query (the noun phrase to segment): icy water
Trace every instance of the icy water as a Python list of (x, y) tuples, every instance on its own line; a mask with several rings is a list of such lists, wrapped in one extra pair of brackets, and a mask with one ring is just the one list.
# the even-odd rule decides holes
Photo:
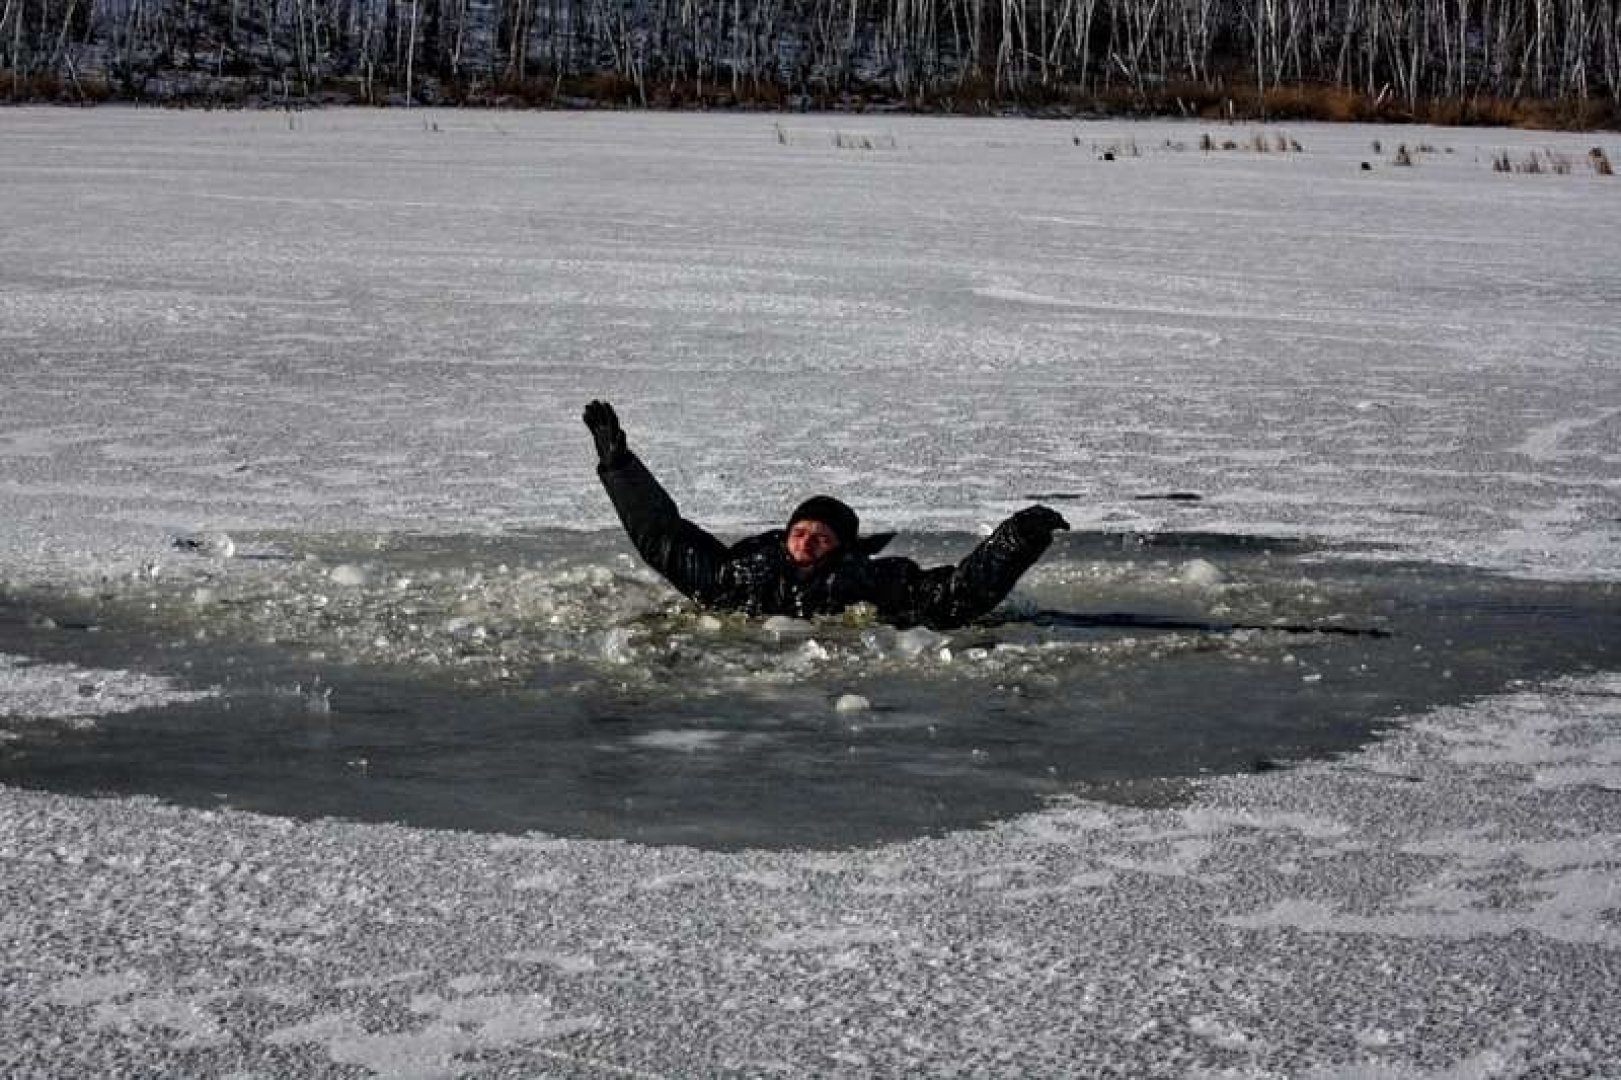
[[(493, 536), (240, 537), (237, 559), (184, 554), (145, 577), (74, 595), (0, 593), (0, 653), (161, 674), (218, 695), (165, 708), (101, 717), (88, 727), (12, 720), (0, 750), (0, 782), (77, 793), (144, 793), (186, 804), (490, 831), (547, 833), (720, 847), (842, 847), (971, 827), (1071, 794), (1141, 803), (1173, 799), (1186, 777), (1272, 767), (1350, 749), (1406, 714), (1541, 678), (1621, 666), (1621, 599), (1614, 584), (1545, 584), (1260, 536), (1083, 534), (1064, 537), (993, 622), (946, 634), (886, 627), (861, 614), (815, 622), (700, 615), (639, 566), (616, 535), (540, 532)], [(971, 536), (904, 537), (896, 550), (930, 564), (959, 558)]]

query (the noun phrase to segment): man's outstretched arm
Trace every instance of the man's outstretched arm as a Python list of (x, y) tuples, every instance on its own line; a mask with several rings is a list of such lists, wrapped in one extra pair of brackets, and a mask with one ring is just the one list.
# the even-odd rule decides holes
[(726, 545), (703, 529), (682, 517), (673, 499), (628, 446), (628, 440), (610, 403), (594, 400), (585, 407), (583, 419), (594, 440), (598, 457), (597, 473), (631, 541), (645, 562), (668, 580), (679, 592), (701, 603), (708, 603), (718, 591), (720, 572), (727, 553)]
[(1054, 531), (1070, 529), (1062, 515), (1045, 506), (1033, 505), (1012, 515), (958, 564), (922, 571), (910, 583), (891, 615), (904, 621), (942, 628), (961, 626), (988, 613), (1006, 597), (1021, 576), (1041, 557), (1052, 543)]

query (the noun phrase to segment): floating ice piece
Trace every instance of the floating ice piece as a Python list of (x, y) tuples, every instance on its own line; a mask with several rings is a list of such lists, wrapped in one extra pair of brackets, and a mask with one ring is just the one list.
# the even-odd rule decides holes
[(175, 537), (172, 544), (176, 549), (212, 558), (229, 559), (235, 555), (235, 541), (226, 533), (217, 531)]
[(363, 587), (367, 582), (368, 578), (365, 569), (355, 564), (346, 563), (335, 567), (328, 573), (329, 579), (336, 584), (348, 587)]
[(913, 627), (896, 635), (895, 646), (900, 656), (915, 657), (927, 651), (941, 649), (949, 641), (946, 636), (923, 627)]
[[(0, 652), (0, 722), (18, 720), (30, 722), (56, 721), (70, 728), (82, 729), (94, 726), (94, 717), (138, 710), (163, 708), (176, 703), (198, 701), (219, 695), (217, 690), (194, 691), (178, 689), (165, 678), (123, 670), (87, 668), (47, 663)], [(0, 742), (10, 733), (0, 731)]]
[(870, 700), (860, 694), (847, 693), (839, 696), (834, 704), (835, 711), (841, 713), (850, 713), (868, 711), (871, 707)]
[(829, 660), (831, 656), (830, 650), (814, 638), (804, 642), (799, 651), (799, 656), (804, 660), (817, 662)]
[(488, 632), (484, 626), (468, 616), (453, 616), (444, 622), (444, 631), (453, 637), (477, 642), (485, 640), (488, 636)]
[(619, 664), (628, 664), (634, 660), (635, 652), (632, 642), (632, 630), (619, 625), (608, 630), (604, 636), (601, 647), (601, 656), (607, 662)]
[(812, 631), (811, 623), (785, 616), (771, 616), (764, 621), (762, 629), (777, 641), (796, 640), (808, 637)]
[(1184, 563), (1180, 571), (1181, 580), (1185, 583), (1200, 588), (1212, 588), (1220, 584), (1225, 580), (1225, 576), (1220, 569), (1208, 561), (1196, 558)]

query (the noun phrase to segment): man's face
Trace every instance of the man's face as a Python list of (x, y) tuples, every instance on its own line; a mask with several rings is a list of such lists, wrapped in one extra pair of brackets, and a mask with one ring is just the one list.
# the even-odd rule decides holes
[(839, 547), (838, 537), (825, 523), (811, 519), (796, 521), (788, 530), (785, 544), (790, 563), (802, 569), (807, 569), (819, 563)]

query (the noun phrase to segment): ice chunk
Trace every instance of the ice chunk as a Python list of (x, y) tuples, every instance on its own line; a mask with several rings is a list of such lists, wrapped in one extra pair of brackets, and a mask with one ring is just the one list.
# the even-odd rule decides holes
[(347, 563), (334, 567), (328, 574), (329, 579), (336, 584), (348, 587), (363, 587), (367, 582), (367, 574), (363, 568), (354, 564)]
[(764, 621), (762, 629), (776, 641), (804, 639), (812, 633), (812, 627), (808, 622), (785, 616), (771, 616)]
[(1184, 583), (1199, 588), (1212, 588), (1222, 583), (1226, 579), (1221, 570), (1207, 560), (1195, 558), (1183, 564), (1180, 571), (1180, 578)]
[(900, 655), (908, 657), (916, 657), (928, 651), (941, 649), (949, 641), (946, 636), (923, 627), (913, 627), (896, 635), (895, 648)]
[(443, 623), (444, 630), (449, 636), (467, 641), (480, 642), (485, 640), (490, 635), (484, 625), (469, 616), (458, 615), (448, 619)]
[(629, 664), (636, 658), (632, 640), (633, 634), (631, 628), (619, 626), (609, 629), (604, 636), (601, 647), (601, 658), (611, 663), (622, 664)]
[(834, 704), (835, 711), (841, 713), (851, 713), (867, 711), (871, 708), (870, 700), (860, 694), (846, 693), (839, 696)]

